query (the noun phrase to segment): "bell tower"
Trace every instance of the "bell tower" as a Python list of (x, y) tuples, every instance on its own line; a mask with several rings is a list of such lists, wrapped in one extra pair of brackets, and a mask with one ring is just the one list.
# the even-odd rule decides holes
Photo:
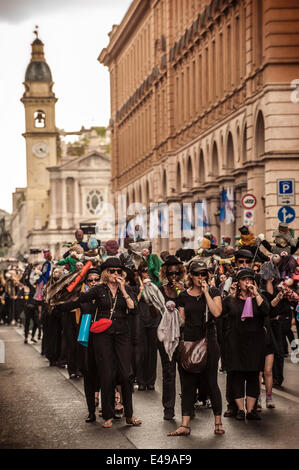
[(27, 179), (26, 201), (27, 211), (27, 233), (37, 229), (44, 227), (48, 219), (50, 210), (50, 200), (49, 196), (50, 184), (50, 177), (47, 167), (57, 166), (57, 132), (55, 122), (55, 105), (57, 98), (52, 90), (53, 84), (51, 71), (44, 57), (44, 45), (38, 36), (37, 26), (34, 32), (36, 37), (32, 44), (31, 60), (26, 70), (24, 83), (25, 91), (21, 100), (25, 108), (25, 132), (23, 135), (26, 141), (26, 157)]

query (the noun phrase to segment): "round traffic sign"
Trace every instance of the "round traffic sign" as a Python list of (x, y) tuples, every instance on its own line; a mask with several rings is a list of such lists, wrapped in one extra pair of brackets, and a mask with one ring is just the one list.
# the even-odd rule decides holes
[(286, 224), (293, 222), (296, 216), (296, 212), (295, 212), (294, 208), (293, 208), (289, 206), (283, 206), (278, 210), (278, 214), (277, 215), (279, 220), (284, 223), (288, 223)]
[(244, 209), (253, 209), (256, 205), (257, 201), (255, 196), (252, 194), (248, 193), (243, 196), (241, 200), (241, 203)]

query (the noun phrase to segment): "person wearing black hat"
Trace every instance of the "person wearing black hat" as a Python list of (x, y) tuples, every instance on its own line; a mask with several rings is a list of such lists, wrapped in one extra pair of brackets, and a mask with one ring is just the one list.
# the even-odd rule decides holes
[(221, 423), (222, 403), (221, 393), (217, 381), (218, 364), (220, 355), (219, 346), (217, 342), (215, 325), (213, 319), (219, 317), (222, 311), (221, 302), (220, 291), (213, 287), (209, 288), (208, 281), (208, 268), (205, 262), (198, 260), (194, 260), (189, 263), (188, 282), (189, 288), (180, 294), (178, 299), (179, 311), (184, 328), (184, 341), (200, 341), (207, 333), (208, 343), (208, 349), (207, 364), (203, 373), (201, 374), (186, 372), (181, 365), (179, 360), (179, 370), (181, 383), (182, 397), (182, 423), (175, 431), (168, 434), (170, 436), (190, 435), (190, 421), (194, 405), (194, 399), (199, 380), (206, 381), (207, 385), (207, 392), (210, 397), (215, 418), (215, 434), (220, 435), (225, 433)]
[(147, 262), (143, 261), (138, 267), (139, 290), (138, 295), (139, 302), (138, 306), (139, 328), (139, 337), (140, 343), (139, 347), (136, 371), (136, 375), (138, 386), (138, 391), (155, 390), (155, 386), (157, 371), (157, 356), (158, 346), (157, 329), (161, 319), (161, 315), (155, 306), (147, 302), (143, 295), (144, 283), (150, 282), (150, 277)]
[[(176, 387), (176, 372), (177, 352), (176, 350), (171, 361), (170, 360), (165, 350), (164, 343), (158, 340), (158, 348), (161, 360), (162, 368), (162, 384), (163, 388), (162, 395), (162, 402), (164, 409), (164, 420), (170, 420), (174, 418)], [(174, 301), (177, 307), (178, 295), (185, 290), (184, 281), (186, 274), (186, 269), (181, 261), (176, 257), (170, 254), (160, 268), (160, 278), (163, 284), (160, 289), (165, 299), (165, 303), (170, 300)]]
[[(244, 394), (246, 397), (246, 407), (247, 411), (246, 418), (249, 420), (260, 419), (259, 415), (254, 411), (255, 403), (259, 395), (259, 372), (263, 370), (264, 366), (266, 340), (265, 336), (264, 323), (264, 318), (269, 314), (269, 305), (265, 298), (261, 296), (258, 291), (254, 276), (254, 270), (250, 268), (244, 268), (239, 270), (236, 276), (237, 283), (236, 296), (227, 296), (223, 301), (223, 315), (225, 319), (224, 333), (225, 343), (225, 367), (229, 375), (232, 396), (236, 403), (238, 408), (236, 419), (241, 420), (245, 420), (244, 400)], [(246, 383), (246, 393), (243, 391)]]
[(114, 404), (111, 398), (114, 394), (115, 378), (117, 369), (120, 377), (126, 421), (128, 425), (139, 426), (142, 422), (133, 416), (132, 396), (133, 388), (131, 369), (131, 351), (128, 316), (129, 312), (135, 311), (137, 303), (137, 299), (131, 287), (125, 284), (125, 275), (124, 268), (119, 259), (115, 257), (110, 257), (101, 266), (101, 284), (91, 288), (88, 292), (79, 294), (79, 302), (90, 302), (94, 301), (97, 308), (94, 321), (104, 318), (108, 319), (111, 317), (112, 323), (110, 327), (100, 333), (90, 333), (92, 340), (97, 369), (99, 374), (101, 385), (101, 392), (102, 414), (105, 421), (103, 425), (104, 428), (111, 428), (114, 415)]

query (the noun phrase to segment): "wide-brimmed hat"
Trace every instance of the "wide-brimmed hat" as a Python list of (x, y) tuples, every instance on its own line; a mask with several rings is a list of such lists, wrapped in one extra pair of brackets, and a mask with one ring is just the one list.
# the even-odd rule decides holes
[(253, 269), (251, 268), (244, 268), (239, 270), (236, 276), (237, 281), (238, 280), (248, 277), (253, 279), (254, 281), (255, 277), (255, 273)]
[(194, 272), (199, 271), (208, 271), (208, 267), (206, 263), (204, 261), (198, 260), (193, 260), (188, 266), (188, 270), (189, 272), (194, 271)]
[(163, 262), (162, 266), (179, 265), (182, 265), (183, 263), (177, 257), (173, 255), (169, 255), (166, 259), (164, 263)]
[(120, 268), (125, 271), (125, 267), (124, 266), (119, 259), (120, 258), (114, 257), (108, 257), (100, 266), (101, 271), (102, 273), (105, 269), (112, 268)]

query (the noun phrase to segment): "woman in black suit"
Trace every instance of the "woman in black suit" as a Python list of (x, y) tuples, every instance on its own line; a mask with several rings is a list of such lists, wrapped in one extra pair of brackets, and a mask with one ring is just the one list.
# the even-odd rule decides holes
[(136, 309), (137, 299), (131, 287), (125, 284), (125, 275), (124, 268), (119, 259), (115, 257), (110, 257), (101, 266), (101, 284), (91, 288), (88, 292), (79, 294), (79, 302), (88, 303), (94, 301), (97, 309), (93, 320), (96, 321), (102, 318), (111, 318), (112, 322), (111, 327), (100, 333), (90, 333), (90, 339), (93, 344), (93, 349), (101, 384), (101, 398), (103, 417), (105, 421), (103, 428), (111, 428), (114, 415), (114, 404), (111, 398), (114, 394), (116, 372), (118, 371), (122, 389), (123, 401), (127, 425), (140, 426), (142, 421), (137, 419), (133, 416), (132, 396), (133, 388), (133, 379), (131, 371), (131, 349), (129, 329), (128, 314)]

